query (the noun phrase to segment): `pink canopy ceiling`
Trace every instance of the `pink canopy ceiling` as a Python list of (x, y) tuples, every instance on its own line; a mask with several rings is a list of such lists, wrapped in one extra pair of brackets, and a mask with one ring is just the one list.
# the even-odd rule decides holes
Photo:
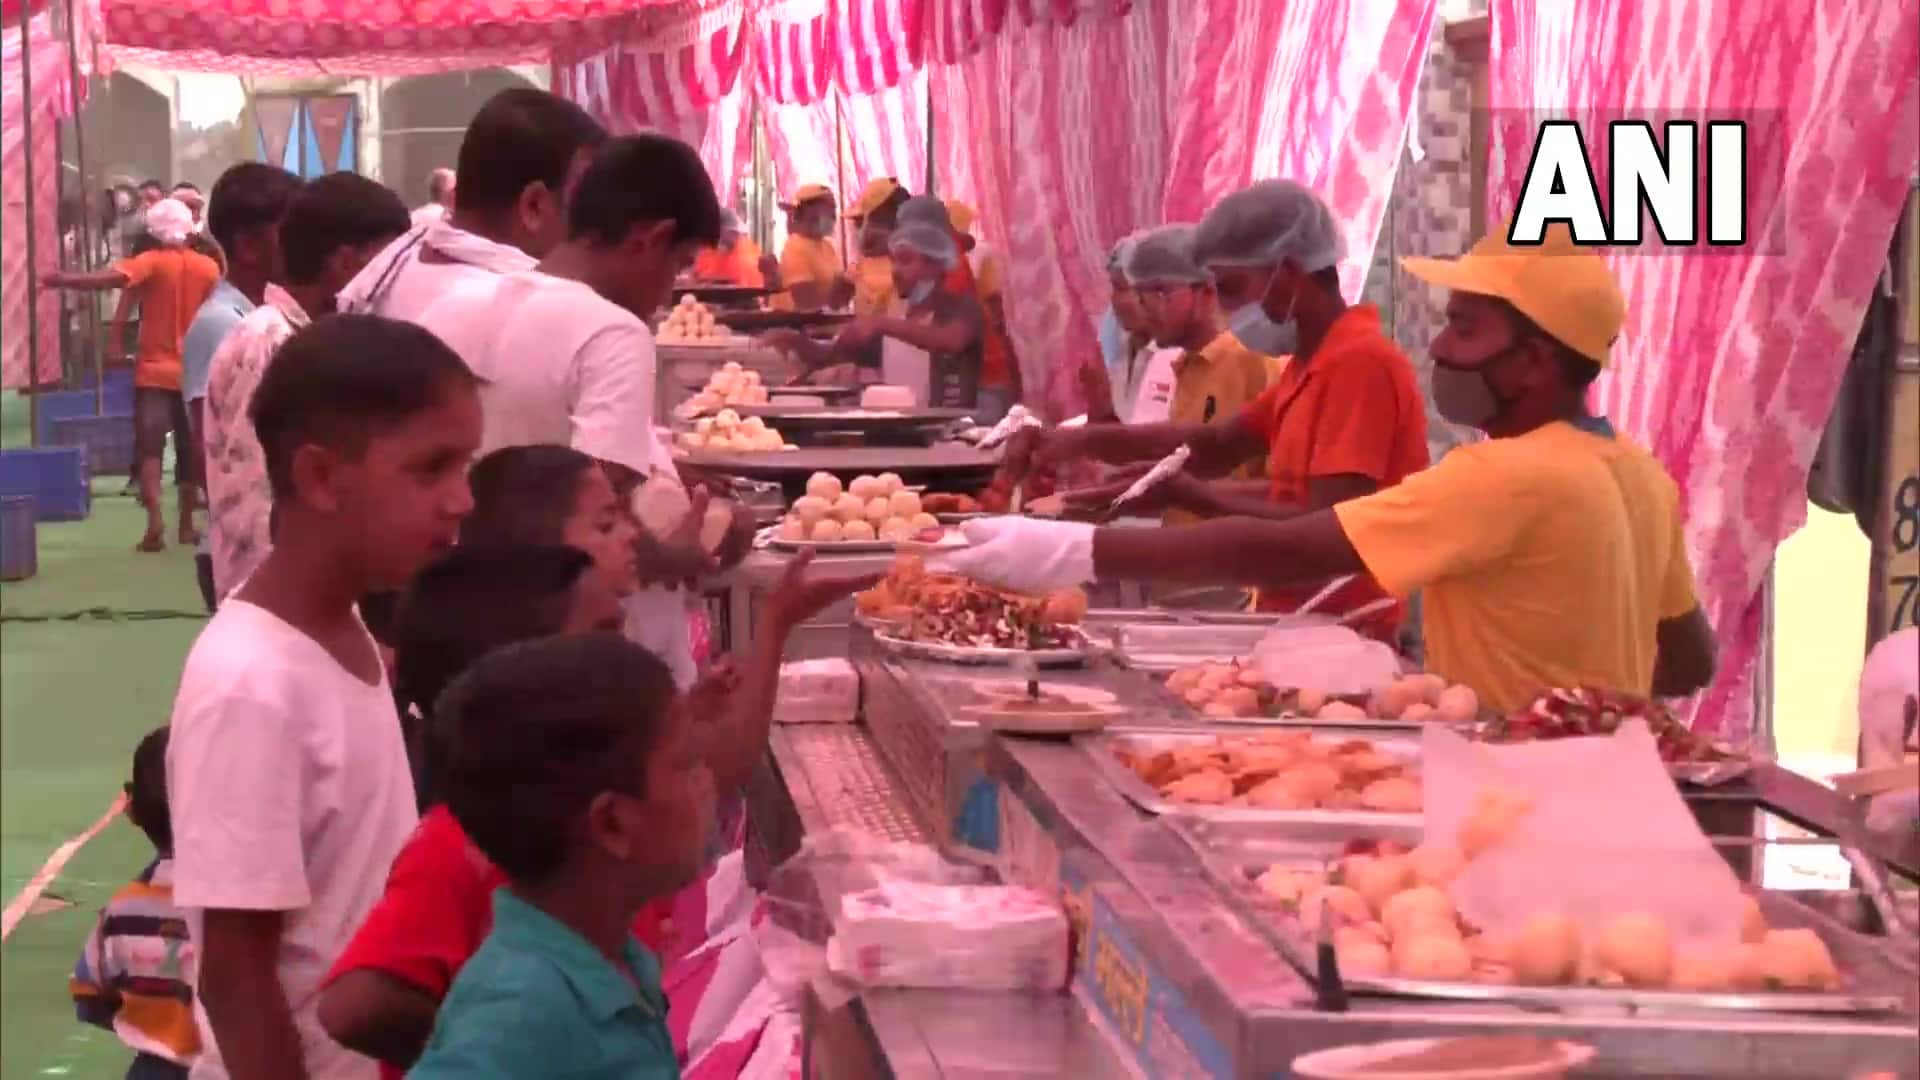
[(695, 0), (199, 0), (191, 4), (158, 4), (148, 0), (99, 0), (106, 38), (119, 57), (151, 60), (171, 67), (259, 74), (329, 72), (363, 74), (398, 74), (519, 63), (544, 63), (559, 55), (583, 55), (621, 40), (644, 39), (706, 5)]

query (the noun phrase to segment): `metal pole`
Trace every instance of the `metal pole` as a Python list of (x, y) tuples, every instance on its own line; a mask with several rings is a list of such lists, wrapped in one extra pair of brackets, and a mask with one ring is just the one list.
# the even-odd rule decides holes
[(842, 106), (840, 93), (836, 87), (833, 91), (835, 127), (836, 168), (836, 187), (842, 212), (839, 223), (843, 269), (848, 269), (853, 262), (847, 232), (847, 220), (845, 212), (845, 163)]
[(31, 33), (33, 16), (30, 3), (24, 3), (20, 22), (21, 40), (21, 108), (25, 171), (25, 245), (27, 264), (27, 314), (28, 332), (30, 445), (37, 446), (39, 441), (38, 304), (39, 282), (37, 268), (36, 234), (37, 228), (34, 159)]
[(925, 79), (924, 109), (926, 140), (925, 153), (925, 190), (928, 195), (937, 197), (936, 168), (936, 143), (934, 115), (932, 106), (931, 79)]
[[(70, 104), (80, 191), (80, 271), (92, 270), (92, 209), (90, 202), (92, 187), (87, 164), (81, 106), (81, 69), (77, 53), (76, 11), (72, 0), (65, 0), (64, 10), (69, 66)], [(96, 414), (104, 414), (104, 380), (101, 365), (99, 307), (95, 294), (88, 294), (85, 299), (87, 333), (85, 340), (94, 359), (96, 390)]]

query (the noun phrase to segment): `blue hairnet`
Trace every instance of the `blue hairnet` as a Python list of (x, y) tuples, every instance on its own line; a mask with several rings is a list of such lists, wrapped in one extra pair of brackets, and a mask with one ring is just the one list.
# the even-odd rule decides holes
[(901, 220), (888, 238), (889, 251), (910, 250), (931, 259), (950, 269), (957, 263), (958, 250), (951, 231), (924, 220), (910, 221)]
[(1150, 231), (1143, 229), (1130, 233), (1115, 243), (1110, 251), (1106, 265), (1109, 274), (1118, 272), (1124, 274), (1128, 255), (1141, 236)]
[(952, 228), (949, 212), (942, 201), (934, 197), (922, 195), (909, 198), (902, 203), (897, 213), (896, 224), (902, 226), (912, 223), (922, 223), (950, 232)]
[(1344, 242), (1339, 226), (1329, 208), (1313, 191), (1291, 180), (1266, 180), (1225, 197), (1208, 212), (1197, 227), (1195, 244), (1198, 260), (1205, 266), (1271, 267), (1287, 260), (1308, 274), (1335, 266), (1344, 254)]
[(1167, 225), (1141, 233), (1126, 254), (1124, 272), (1130, 283), (1136, 287), (1164, 285), (1202, 285), (1211, 283), (1211, 277), (1195, 258), (1194, 238), (1196, 230), (1192, 225)]

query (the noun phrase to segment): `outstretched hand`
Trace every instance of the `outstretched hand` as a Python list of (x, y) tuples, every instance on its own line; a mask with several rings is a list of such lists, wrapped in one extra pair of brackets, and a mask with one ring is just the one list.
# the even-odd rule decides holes
[(763, 616), (778, 633), (785, 635), (839, 600), (872, 586), (882, 577), (878, 574), (824, 577), (808, 576), (807, 570), (814, 557), (813, 551), (803, 551), (790, 560), (779, 581), (764, 601)]

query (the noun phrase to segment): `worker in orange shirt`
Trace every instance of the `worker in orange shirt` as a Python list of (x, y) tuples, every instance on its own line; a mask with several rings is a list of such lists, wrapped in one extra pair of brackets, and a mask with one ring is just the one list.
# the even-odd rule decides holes
[(718, 244), (700, 252), (696, 257), (692, 275), (698, 283), (758, 288), (765, 286), (769, 272), (778, 277), (778, 266), (761, 252), (757, 245), (745, 234), (738, 216), (733, 210), (723, 208), (721, 212), (721, 230)]
[(958, 287), (970, 289), (978, 299), (986, 319), (979, 388), (974, 416), (985, 425), (996, 422), (1024, 397), (1021, 371), (1006, 324), (1002, 288), (1002, 271), (998, 254), (978, 244), (971, 231), (977, 214), (970, 205), (951, 199), (945, 204), (962, 256), (949, 281), (967, 280)]
[(837, 220), (837, 207), (834, 195), (824, 184), (811, 183), (802, 185), (782, 208), (788, 214), (788, 235), (779, 260), (777, 281), (770, 281), (768, 286), (780, 288), (770, 299), (772, 309), (784, 311), (812, 311), (844, 307), (853, 297), (854, 287), (843, 266), (842, 260), (830, 237)]

